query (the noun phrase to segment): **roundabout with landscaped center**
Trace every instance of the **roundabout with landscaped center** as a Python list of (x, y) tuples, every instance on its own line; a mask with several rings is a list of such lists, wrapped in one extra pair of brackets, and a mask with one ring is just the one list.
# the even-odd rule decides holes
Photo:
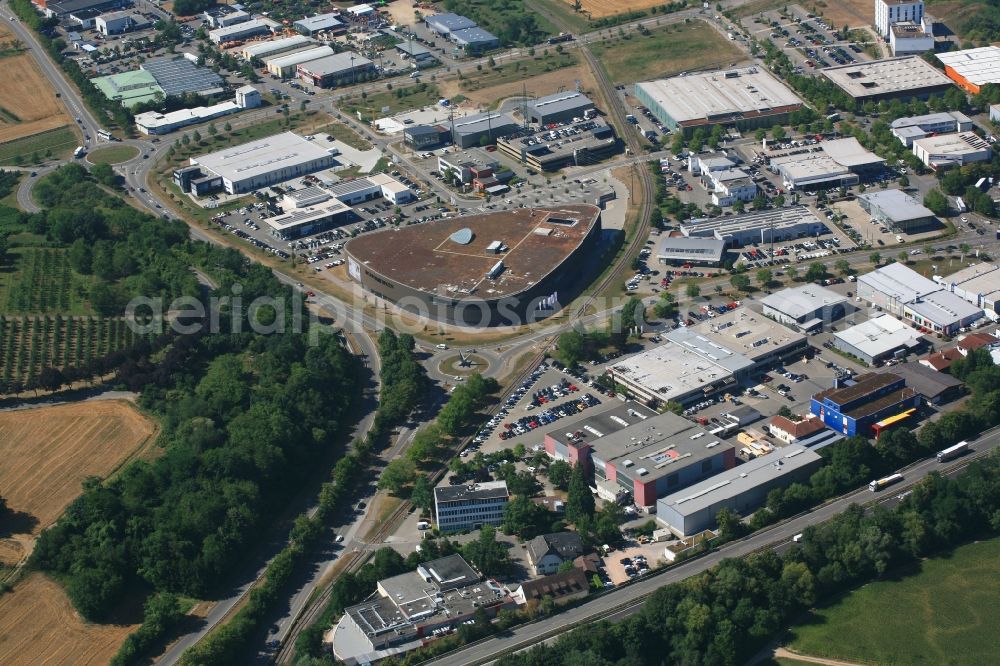
[(121, 144), (122, 145), (111, 145), (97, 148), (87, 154), (87, 161), (94, 165), (107, 164), (118, 164), (130, 161), (139, 155), (139, 149), (134, 146)]

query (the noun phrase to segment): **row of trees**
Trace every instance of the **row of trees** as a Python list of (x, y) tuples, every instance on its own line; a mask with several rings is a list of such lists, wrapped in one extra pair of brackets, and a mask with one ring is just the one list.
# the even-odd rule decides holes
[(663, 587), (653, 594), (640, 613), (619, 624), (601, 622), (567, 633), (551, 646), (542, 646), (501, 659), (502, 666), (543, 666), (626, 663), (635, 666), (654, 666), (662, 663), (736, 665), (749, 659), (800, 613), (819, 600), (886, 574), (894, 567), (904, 565), (980, 535), (995, 534), (1000, 527), (1000, 457), (996, 456), (971, 465), (966, 473), (954, 481), (935, 474), (916, 487), (895, 509), (866, 512), (856, 505), (828, 523), (806, 529), (801, 545), (780, 556), (771, 550), (743, 559), (728, 559), (707, 572), (680, 583)]

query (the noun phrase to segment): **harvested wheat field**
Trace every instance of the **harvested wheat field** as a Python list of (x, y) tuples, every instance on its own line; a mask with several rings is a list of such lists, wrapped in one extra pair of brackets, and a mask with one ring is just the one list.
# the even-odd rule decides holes
[(845, 25), (852, 27), (863, 27), (871, 25), (874, 21), (873, 4), (870, 0), (840, 0), (836, 2), (821, 1), (806, 3), (802, 6), (811, 12), (822, 16), (826, 22), (837, 30)]
[[(629, 11), (643, 10), (656, 6), (667, 4), (666, 0), (581, 0), (581, 13), (589, 16), (594, 19), (622, 13)], [(568, 5), (573, 6), (574, 0), (564, 0)]]
[(136, 629), (139, 625), (104, 625), (85, 623), (73, 609), (68, 598), (60, 586), (42, 574), (35, 572), (15, 585), (13, 592), (0, 597), (0, 663), (13, 666), (36, 664), (73, 664), (77, 666), (107, 664), (127, 635)]
[[(9, 141), (67, 125), (72, 122), (60, 101), (30, 54), (26, 52), (0, 58), (3, 74), (0, 78), (0, 144)], [(11, 33), (0, 27), (0, 41), (8, 41), (14, 38)]]
[(0, 413), (0, 485), (10, 510), (32, 515), (37, 521), (33, 534), (53, 523), (72, 500), (80, 494), (83, 480), (90, 476), (106, 477), (153, 436), (157, 426), (125, 402), (111, 401), (90, 401), (79, 403)]

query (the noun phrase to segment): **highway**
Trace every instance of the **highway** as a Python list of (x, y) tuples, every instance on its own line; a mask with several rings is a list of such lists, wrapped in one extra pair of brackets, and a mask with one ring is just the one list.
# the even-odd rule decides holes
[(727, 558), (740, 557), (767, 548), (778, 550), (788, 548), (793, 536), (802, 532), (807, 527), (825, 522), (853, 505), (874, 501), (891, 506), (898, 503), (900, 495), (933, 471), (947, 471), (958, 474), (973, 460), (981, 457), (1000, 446), (1000, 427), (991, 430), (972, 444), (973, 453), (947, 464), (940, 464), (934, 459), (923, 460), (901, 470), (905, 478), (903, 482), (876, 496), (864, 487), (805, 513), (743, 539), (726, 545), (704, 556), (679, 564), (597, 597), (585, 603), (536, 622), (514, 628), (504, 634), (477, 642), (427, 662), (439, 666), (472, 666), (490, 663), (507, 653), (519, 651), (554, 637), (577, 626), (603, 620), (621, 620), (639, 611), (647, 597), (657, 589), (702, 573)]

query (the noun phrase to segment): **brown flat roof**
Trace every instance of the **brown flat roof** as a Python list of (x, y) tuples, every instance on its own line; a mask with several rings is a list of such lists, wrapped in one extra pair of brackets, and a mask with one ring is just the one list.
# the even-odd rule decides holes
[(890, 373), (866, 373), (857, 377), (854, 385), (842, 388), (833, 388), (822, 391), (814, 396), (817, 400), (822, 401), (828, 398), (839, 404), (847, 403), (900, 380), (900, 376)]
[[(485, 299), (493, 299), (516, 294), (529, 289), (558, 267), (583, 243), (599, 217), (600, 209), (593, 205), (580, 204), (555, 207), (521, 209), (461, 217), (384, 230), (359, 236), (348, 242), (346, 251), (369, 270), (398, 283), (424, 292), (456, 298), (472, 295)], [(473, 233), (472, 241), (464, 244), (451, 239), (452, 234), (467, 228)], [(509, 249), (499, 254), (487, 252), (487, 246), (498, 240)], [(488, 279), (487, 274), (502, 259), (505, 270), (495, 279)]]
[(873, 414), (905, 398), (911, 398), (918, 394), (915, 389), (908, 387), (904, 387), (888, 394), (874, 401), (865, 404), (858, 408), (845, 413), (849, 417), (857, 419)]

